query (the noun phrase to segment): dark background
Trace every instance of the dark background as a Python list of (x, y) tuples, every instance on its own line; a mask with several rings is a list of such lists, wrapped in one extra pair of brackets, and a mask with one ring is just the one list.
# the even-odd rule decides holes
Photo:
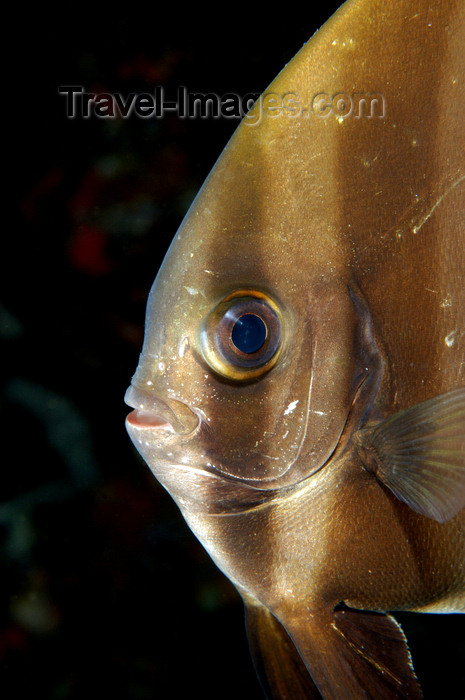
[[(190, 16), (182, 6), (134, 2), (123, 5), (68, 3), (60, 10), (21, 7), (15, 22), (3, 27), (14, 45), (7, 68), (14, 84), (7, 107), (6, 145), (15, 153), (12, 165), (4, 168), (14, 207), (13, 225), (2, 234), (0, 318), (2, 462), (0, 504), (1, 573), (0, 652), (2, 698), (21, 698), (33, 693), (55, 700), (85, 698), (91, 690), (120, 699), (183, 698), (199, 692), (203, 698), (261, 698), (246, 644), (242, 606), (231, 584), (216, 570), (170, 500), (133, 449), (124, 428), (124, 392), (135, 369), (142, 341), (146, 297), (160, 262), (191, 201), (239, 121), (222, 119), (180, 119), (174, 114), (148, 120), (67, 119), (59, 85), (83, 85), (88, 92), (148, 92), (163, 84), (169, 97), (180, 85), (202, 92), (261, 92), (340, 3), (332, 2), (303, 14), (292, 6), (275, 11), (242, 5), (196, 7)], [(463, 617), (402, 615), (402, 620), (427, 697), (462, 698), (464, 685)]]

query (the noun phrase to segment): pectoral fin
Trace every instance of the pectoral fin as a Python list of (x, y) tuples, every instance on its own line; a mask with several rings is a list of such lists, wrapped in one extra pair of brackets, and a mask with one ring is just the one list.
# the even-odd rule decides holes
[(321, 700), (322, 697), (312, 680), (292, 641), (279, 621), (264, 607), (253, 602), (246, 601), (246, 623), (250, 649), (253, 657), (256, 671), (266, 696), (271, 700)]
[(424, 402), (393, 415), (375, 426), (360, 430), (354, 438), (367, 469), (373, 471), (381, 482), (391, 489), (394, 494), (418, 513), (442, 523), (454, 517), (465, 505), (465, 388), (460, 388)]
[(308, 619), (302, 618), (289, 623), (288, 628), (294, 642), (312, 677), (325, 700), (369, 700), (419, 700), (423, 696), (413, 669), (405, 637), (398, 623), (391, 617), (384, 614), (349, 609), (345, 608), (333, 611), (332, 616), (321, 618), (315, 615)]

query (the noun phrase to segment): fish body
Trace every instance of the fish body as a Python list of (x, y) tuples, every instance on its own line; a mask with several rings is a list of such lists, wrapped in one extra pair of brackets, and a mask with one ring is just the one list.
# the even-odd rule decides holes
[(263, 687), (272, 698), (421, 698), (403, 632), (387, 611), (465, 612), (465, 132), (460, 121), (465, 109), (465, 7), (462, 2), (353, 0), (344, 5), (283, 70), (241, 124), (212, 171), (178, 231), (150, 293), (143, 353), (125, 401), (135, 409), (127, 418), (128, 433), (153, 472), (177, 503), (190, 527), (245, 600), (250, 645)]

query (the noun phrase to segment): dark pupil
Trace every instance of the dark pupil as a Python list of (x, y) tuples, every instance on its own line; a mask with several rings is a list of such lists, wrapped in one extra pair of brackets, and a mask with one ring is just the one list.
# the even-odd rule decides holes
[(233, 327), (231, 335), (232, 341), (236, 348), (244, 353), (250, 354), (259, 350), (264, 344), (266, 337), (266, 326), (259, 316), (252, 314), (245, 314), (236, 321)]

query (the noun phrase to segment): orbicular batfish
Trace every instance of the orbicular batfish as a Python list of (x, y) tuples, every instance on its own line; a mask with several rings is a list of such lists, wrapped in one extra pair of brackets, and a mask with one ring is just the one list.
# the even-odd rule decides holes
[(249, 641), (263, 687), (272, 699), (421, 698), (403, 632), (387, 611), (465, 612), (465, 7), (463, 0), (352, 0), (346, 3), (288, 64), (241, 123), (199, 193), (175, 237), (149, 296), (143, 352), (125, 401), (134, 408), (126, 420), (130, 436), (158, 480), (172, 495), (193, 532), (242, 596), (246, 606)]

